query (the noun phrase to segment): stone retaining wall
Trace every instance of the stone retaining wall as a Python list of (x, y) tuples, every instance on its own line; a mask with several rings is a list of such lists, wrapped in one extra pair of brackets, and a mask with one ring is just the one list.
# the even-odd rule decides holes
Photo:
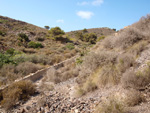
[[(66, 63), (70, 63), (75, 62), (75, 61), (78, 56), (79, 55), (75, 56), (71, 58), (61, 62), (52, 66), (48, 67), (44, 69), (38, 70), (37, 72), (33, 73), (30, 74), (22, 78), (16, 80), (13, 82), (18, 82), (24, 80), (29, 80), (33, 82), (37, 82), (35, 81), (42, 79), (40, 78), (44, 78), (43, 77), (49, 69), (54, 68), (59, 69), (57, 68), (63, 67), (61, 66), (68, 64)], [(0, 92), (1, 92), (6, 88), (8, 88), (8, 86), (12, 85), (10, 84), (7, 85), (0, 88)]]

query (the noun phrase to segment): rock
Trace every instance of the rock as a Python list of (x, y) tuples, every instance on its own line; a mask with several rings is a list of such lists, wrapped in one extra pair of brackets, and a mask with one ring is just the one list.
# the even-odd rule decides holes
[(32, 108), (30, 106), (26, 106), (26, 110), (30, 110)]
[(77, 109), (75, 109), (75, 113), (79, 113), (79, 110)]

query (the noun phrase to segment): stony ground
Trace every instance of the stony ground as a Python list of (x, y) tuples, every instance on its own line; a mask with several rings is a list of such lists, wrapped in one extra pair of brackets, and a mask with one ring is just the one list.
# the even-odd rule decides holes
[(32, 113), (71, 113), (79, 113), (77, 112), (84, 113), (93, 113), (95, 108), (97, 104), (98, 105), (100, 98), (98, 99), (97, 97), (93, 98), (93, 96), (85, 97), (87, 96), (80, 98), (75, 98), (73, 95), (74, 91), (74, 87), (76, 84), (75, 80), (77, 79), (75, 77), (64, 82), (62, 82), (56, 85), (54, 89), (51, 91), (46, 91), (43, 93), (33, 97), (28, 101), (12, 112), (23, 113), (23, 112)]

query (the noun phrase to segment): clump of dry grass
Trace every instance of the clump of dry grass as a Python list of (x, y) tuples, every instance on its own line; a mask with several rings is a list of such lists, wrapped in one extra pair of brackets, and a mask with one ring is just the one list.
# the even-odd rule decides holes
[(139, 91), (132, 89), (131, 89), (127, 91), (126, 94), (126, 99), (125, 97), (124, 101), (127, 106), (133, 106), (137, 105), (142, 102), (145, 101), (144, 97), (142, 95)]
[(44, 81), (50, 81), (55, 83), (59, 83), (60, 82), (65, 81), (73, 77), (74, 77), (78, 76), (79, 72), (80, 71), (76, 68), (75, 67), (75, 63), (73, 62), (72, 64), (70, 61), (70, 64), (65, 63), (57, 67), (58, 66), (49, 69), (46, 74), (45, 79), (44, 77)]
[(144, 16), (137, 22), (132, 25), (133, 26), (137, 28), (143, 32), (149, 33), (150, 26), (149, 28), (150, 22), (150, 14), (149, 14), (145, 16)]
[(120, 78), (121, 76), (118, 71), (116, 67), (117, 66), (115, 66), (111, 64), (109, 65), (103, 66), (98, 78), (99, 78), (98, 86), (100, 87), (108, 85), (112, 86), (110, 85), (115, 85), (119, 83), (120, 82)]
[[(148, 16), (143, 17), (136, 23), (135, 23), (127, 28), (122, 30), (118, 33), (118, 35), (105, 38), (103, 42), (103, 46), (106, 48), (110, 48), (110, 49), (114, 48), (127, 49), (127, 48), (132, 46), (133, 44), (137, 43), (142, 40), (147, 40), (148, 42), (149, 38), (149, 34), (150, 35), (149, 31), (150, 27), (149, 28), (150, 22), (150, 15), (146, 15)], [(137, 52), (140, 52), (141, 50), (139, 47), (139, 51), (137, 48)]]
[(109, 96), (108, 99), (104, 99), (103, 102), (100, 103), (96, 108), (96, 109), (95, 113), (125, 113), (125, 107), (123, 103), (118, 100), (116, 100), (118, 99), (113, 96)]
[(133, 56), (130, 54), (122, 54), (117, 56), (116, 53), (107, 52), (103, 53), (100, 52), (99, 54), (97, 53), (98, 54), (93, 53), (86, 57), (85, 57), (84, 61), (81, 66), (81, 70), (80, 72), (77, 80), (78, 86), (79, 87), (78, 90), (80, 90), (82, 89), (83, 94), (94, 90), (101, 87), (116, 85), (120, 83), (120, 78), (121, 80), (122, 75), (126, 70), (135, 65), (135, 61)]
[(117, 47), (118, 48), (125, 49), (140, 41), (141, 39), (142, 41), (145, 37), (143, 33), (141, 31), (134, 27), (130, 27), (125, 29), (124, 30), (117, 35), (118, 36), (111, 37), (104, 39), (103, 46), (106, 48), (113, 48)]
[(139, 41), (141, 42), (134, 44), (131, 48), (130, 47), (128, 51), (137, 57), (139, 55), (140, 55), (143, 50), (146, 49), (146, 45), (149, 43), (146, 41)]
[(102, 98), (102, 102), (100, 102), (100, 103), (96, 108), (96, 109), (95, 113), (128, 113), (128, 109), (126, 108), (131, 107), (137, 105), (144, 101), (144, 99), (140, 92), (138, 91), (133, 89), (125, 90), (121, 89), (123, 90), (116, 91), (118, 92), (113, 92), (113, 94), (111, 93), (107, 96), (109, 97)]
[(124, 73), (128, 68), (133, 67), (136, 65), (134, 56), (130, 53), (126, 53), (124, 54), (120, 54), (117, 59), (117, 70), (118, 70), (120, 74)]
[(21, 81), (14, 83), (2, 92), (3, 100), (2, 98), (1, 105), (7, 110), (11, 109), (18, 101), (23, 100), (27, 100), (30, 96), (34, 94), (36, 90), (35, 87), (36, 86), (31, 83), (33, 82), (27, 81)]
[(42, 69), (42, 66), (38, 64), (35, 64), (31, 62), (22, 62), (24, 63), (20, 63), (17, 67), (16, 65), (15, 72), (16, 73), (20, 73), (25, 76), (25, 75), (29, 75), (28, 74), (36, 72), (38, 70)]
[(11, 82), (20, 77), (20, 75), (14, 72), (15, 68), (15, 65), (9, 64), (5, 65), (0, 69), (0, 76), (3, 78), (5, 78), (5, 80), (1, 81), (1, 85), (4, 85)]
[(140, 71), (136, 72), (133, 70), (127, 70), (123, 75), (121, 79), (121, 82), (124, 87), (128, 88), (129, 87), (137, 89), (142, 88), (147, 85), (149, 84), (150, 80), (150, 66), (149, 63), (147, 67), (142, 70), (144, 71)]
[(116, 61), (116, 57), (117, 59), (116, 53), (109, 52), (105, 51), (102, 51), (98, 53), (91, 53), (86, 56), (85, 57), (83, 60), (83, 62), (80, 68), (81, 70), (79, 73), (79, 82), (77, 83), (81, 82), (85, 82), (86, 78), (92, 74), (96, 69), (105, 65), (109, 63), (113, 63), (113, 65)]
[(23, 77), (31, 73), (33, 73), (37, 71), (38, 70), (42, 69), (44, 67), (38, 64), (35, 64), (31, 62), (24, 62), (17, 65), (17, 66), (12, 64), (8, 64), (3, 66), (0, 70), (0, 77), (4, 80), (0, 81), (0, 85), (5, 85), (12, 82), (17, 79), (21, 77)]

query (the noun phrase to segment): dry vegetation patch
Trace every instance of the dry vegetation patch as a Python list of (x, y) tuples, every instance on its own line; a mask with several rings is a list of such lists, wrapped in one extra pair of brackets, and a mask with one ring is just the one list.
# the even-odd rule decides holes
[(134, 70), (128, 70), (124, 73), (122, 78), (121, 79), (122, 85), (127, 88), (129, 87), (137, 89), (143, 88), (144, 87), (150, 83), (150, 65), (148, 64), (149, 65), (142, 70), (143, 71), (137, 71), (137, 72)]
[(10, 108), (14, 107), (14, 104), (15, 106), (17, 102), (23, 100), (27, 100), (30, 96), (34, 94), (36, 90), (35, 87), (36, 86), (31, 83), (33, 82), (27, 81), (21, 81), (14, 83), (2, 92), (2, 96), (1, 105), (7, 110), (12, 109)]

